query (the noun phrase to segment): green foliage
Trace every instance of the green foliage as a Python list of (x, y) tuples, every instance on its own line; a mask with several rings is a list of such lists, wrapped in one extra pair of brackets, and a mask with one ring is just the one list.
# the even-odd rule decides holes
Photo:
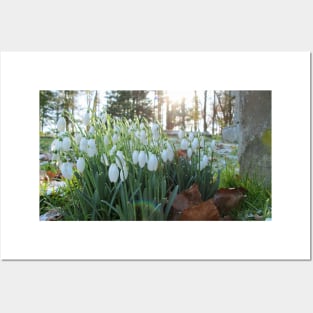
[(262, 216), (263, 219), (270, 218), (272, 213), (271, 204), (271, 187), (269, 186), (258, 178), (241, 177), (240, 175), (236, 173), (235, 167), (231, 166), (227, 166), (221, 173), (220, 188), (224, 188), (243, 187), (248, 191), (246, 199), (242, 203), (241, 207), (232, 211), (231, 214), (234, 219), (241, 220), (247, 220), (251, 219), (254, 220), (256, 215), (258, 216)]
[(113, 91), (107, 92), (107, 99), (108, 105), (107, 112), (114, 117), (124, 118), (133, 120), (136, 117), (140, 117), (148, 120), (148, 121), (152, 120), (152, 113), (151, 100), (147, 97), (149, 92), (150, 91), (139, 90), (135, 90), (129, 91), (126, 90), (122, 91)]

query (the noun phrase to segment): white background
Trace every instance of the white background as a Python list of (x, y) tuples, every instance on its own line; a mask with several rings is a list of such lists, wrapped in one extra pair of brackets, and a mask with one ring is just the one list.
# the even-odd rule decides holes
[[(296, 201), (296, 217), (294, 200), (289, 197), (297, 184), (289, 175), (294, 170), (291, 165), (298, 157), (299, 150), (293, 149), (299, 137), (309, 133), (309, 78), (310, 54), (306, 52), (265, 53), (249, 52), (210, 52), (157, 52), (57, 53), (53, 52), (25, 53), (3, 53), (1, 58), (2, 80), (2, 164), (13, 164), (17, 166), (2, 166), (3, 187), (1, 221), (1, 258), (6, 259), (310, 259), (310, 214), (308, 196)], [(273, 222), (244, 222), (220, 223), (212, 222), (185, 222), (181, 223), (161, 222), (73, 222), (43, 223), (38, 220), (39, 203), (38, 196), (38, 134), (39, 90), (69, 90), (74, 89), (89, 90), (102, 89), (110, 90), (137, 89), (155, 90), (200, 89), (223, 90), (272, 90), (273, 159), (272, 163), (273, 203)], [(309, 145), (301, 146), (301, 160), (295, 169), (306, 174), (301, 182), (301, 193), (309, 195)], [(25, 180), (17, 194), (14, 185), (17, 179)], [(14, 209), (12, 209), (12, 199), (16, 199)], [(20, 168), (21, 157), (25, 166)]]
[[(4, 312), (90, 312), (130, 312), (194, 312), (265, 312), (269, 311), (284, 312), (312, 312), (313, 263), (305, 261), (238, 261), (170, 262), (142, 261), (124, 262), (40, 261), (16, 262), (0, 261), (0, 309)], [(313, 51), (312, 33), (311, 0), (276, 2), (268, 0), (248, 2), (244, 0), (232, 1), (227, 0), (213, 1), (196, 0), (192, 1), (170, 1), (160, 0), (156, 2), (139, 0), (127, 1), (105, 1), (90, 0), (87, 5), (82, 1), (73, 2), (55, 0), (51, 6), (47, 6), (46, 2), (2, 0), (0, 14), (0, 48), (4, 51), (19, 50), (58, 51), (76, 50), (85, 51), (106, 50), (110, 51), (125, 50), (161, 51), (166, 50), (205, 51)], [(298, 210), (305, 210), (309, 205), (309, 194), (301, 191), (309, 186), (308, 177), (311, 168), (307, 161), (307, 150), (301, 150), (312, 143), (307, 129), (289, 141), (289, 126), (278, 140), (285, 140), (286, 157), (281, 157), (279, 161), (289, 170), (284, 172), (282, 185), (287, 188), (285, 194), (290, 200), (288, 207), (294, 206), (293, 215), (295, 220), (299, 217)], [(3, 147), (1, 141), (1, 171), (6, 166), (17, 166), (12, 162), (3, 164)], [(16, 193), (10, 204), (13, 210), (19, 207), (16, 202), (19, 197)], [(305, 120), (309, 117), (295, 109), (295, 116)], [(27, 147), (18, 153), (23, 156), (30, 151)], [(3, 194), (4, 181), (1, 174), (1, 199)], [(288, 111), (293, 111), (299, 104), (298, 100)], [(308, 125), (304, 121), (299, 129), (306, 129)], [(32, 212), (33, 208), (25, 204), (25, 210)], [(17, 236), (22, 237), (24, 233), (18, 232)], [(290, 233), (297, 232), (291, 227)], [(1, 117), (3, 107), (1, 102)]]

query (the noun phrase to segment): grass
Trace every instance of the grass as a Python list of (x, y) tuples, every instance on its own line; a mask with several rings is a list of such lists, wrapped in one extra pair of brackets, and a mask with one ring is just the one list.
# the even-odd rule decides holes
[(271, 187), (261, 180), (257, 178), (241, 177), (237, 172), (234, 166), (228, 165), (221, 173), (220, 185), (219, 188), (242, 187), (248, 191), (247, 196), (239, 208), (235, 209), (231, 212), (231, 217), (236, 220), (255, 220), (256, 216), (262, 219), (271, 218), (272, 214), (271, 203)]
[(45, 136), (40, 136), (40, 152), (43, 153), (48, 153), (50, 150), (51, 143), (52, 143), (54, 139), (53, 137)]

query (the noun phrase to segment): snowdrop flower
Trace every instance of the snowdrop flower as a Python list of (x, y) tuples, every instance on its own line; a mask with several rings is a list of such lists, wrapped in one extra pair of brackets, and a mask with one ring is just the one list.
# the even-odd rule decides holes
[(187, 150), (188, 146), (188, 142), (187, 139), (183, 138), (185, 139), (182, 139), (181, 144), (181, 149), (183, 150)]
[(66, 121), (64, 117), (60, 117), (57, 123), (57, 128), (59, 132), (64, 132), (66, 128)]
[(84, 171), (85, 167), (85, 159), (83, 157), (79, 157), (78, 161), (77, 159), (77, 164), (76, 164), (78, 171), (82, 173)]
[(215, 148), (215, 140), (212, 140), (211, 144), (211, 148), (214, 152)]
[(109, 137), (106, 135), (104, 135), (103, 140), (105, 146), (107, 146), (109, 143)]
[(191, 148), (188, 148), (187, 153), (188, 158), (190, 159), (192, 155), (192, 151), (193, 152)]
[(115, 124), (113, 129), (115, 133), (119, 133), (120, 131), (120, 127), (116, 125)]
[(185, 134), (184, 130), (179, 130), (178, 134), (178, 138), (181, 139), (183, 138)]
[(115, 154), (116, 149), (116, 145), (115, 145), (110, 149), (109, 154), (111, 157), (114, 153)]
[(68, 151), (70, 150), (71, 142), (69, 137), (65, 137), (64, 139), (63, 137), (62, 146), (62, 150), (64, 151)]
[(93, 126), (91, 126), (89, 130), (89, 134), (93, 135), (95, 132), (95, 130)]
[(90, 115), (91, 114), (87, 111), (84, 116), (83, 119), (83, 124), (86, 126), (88, 126), (89, 123), (91, 118)]
[(141, 130), (144, 129), (144, 124), (142, 123), (140, 123), (140, 128)]
[(75, 136), (75, 142), (79, 145), (82, 138), (82, 135), (80, 133), (76, 133)]
[(138, 159), (139, 153), (137, 150), (134, 150), (132, 154), (132, 158), (133, 164), (137, 165), (136, 164), (138, 163)]
[(57, 139), (54, 139), (54, 140), (51, 145), (51, 151), (59, 151), (62, 147), (62, 142)]
[(204, 166), (205, 167), (208, 165), (209, 159), (207, 155), (204, 155), (202, 159)]
[(112, 140), (113, 144), (116, 144), (119, 138), (118, 134), (117, 133), (114, 133), (113, 137), (112, 135)]
[(116, 160), (117, 167), (118, 166), (121, 170), (121, 168), (126, 166), (126, 163), (125, 158), (122, 151), (118, 150), (120, 151), (117, 151), (115, 160)]
[(167, 147), (167, 151), (168, 159), (170, 162), (173, 161), (174, 157), (174, 153), (173, 149), (169, 143), (168, 143)]
[(160, 136), (159, 131), (159, 125), (155, 123), (154, 122), (151, 126), (152, 136), (154, 140), (158, 140)]
[(92, 157), (97, 154), (97, 150), (96, 146), (95, 139), (90, 139), (88, 140), (87, 149), (87, 153), (89, 157)]
[(145, 165), (147, 160), (147, 156), (145, 152), (144, 151), (140, 151), (138, 157), (138, 161), (140, 168), (143, 168)]
[(147, 167), (149, 171), (156, 171), (158, 166), (158, 161), (156, 155), (151, 153), (149, 156), (149, 158), (148, 162)]
[(107, 158), (106, 154), (102, 154), (100, 160), (104, 165), (108, 166), (109, 164), (108, 158)]
[(146, 140), (146, 134), (145, 130), (141, 130), (140, 133), (140, 140), (142, 144), (143, 142), (143, 145)]
[(69, 162), (65, 162), (64, 164), (63, 162), (60, 168), (62, 175), (67, 179), (71, 179), (73, 174), (73, 170), (72, 168), (73, 164)]
[(119, 177), (119, 171), (117, 165), (114, 163), (112, 163), (109, 168), (108, 174), (109, 176), (109, 180), (114, 183), (116, 183)]
[(161, 154), (161, 157), (164, 163), (166, 163), (168, 159), (168, 153), (167, 149), (164, 149)]
[(190, 132), (189, 135), (189, 139), (191, 142), (194, 138), (194, 136), (193, 132)]
[(191, 145), (193, 150), (196, 150), (199, 146), (199, 141), (197, 137), (195, 138), (194, 138)]
[(84, 136), (82, 139), (81, 137), (80, 144), (80, 151), (85, 152), (87, 151), (88, 142), (86, 138)]
[(121, 168), (120, 175), (120, 179), (122, 182), (126, 180), (128, 176), (128, 170), (126, 166), (124, 166)]

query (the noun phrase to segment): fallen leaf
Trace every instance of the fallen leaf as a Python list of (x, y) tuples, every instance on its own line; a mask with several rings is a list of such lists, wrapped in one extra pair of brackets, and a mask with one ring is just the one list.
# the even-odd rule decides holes
[(227, 215), (229, 211), (233, 209), (238, 208), (241, 203), (241, 202), (246, 196), (247, 190), (241, 187), (237, 188), (222, 188), (218, 190), (217, 191), (214, 196), (213, 200), (219, 211), (222, 216)]
[(182, 213), (180, 217), (180, 220), (187, 221), (215, 221), (220, 220), (220, 216), (219, 212), (212, 199), (209, 199), (209, 200), (185, 209)]

